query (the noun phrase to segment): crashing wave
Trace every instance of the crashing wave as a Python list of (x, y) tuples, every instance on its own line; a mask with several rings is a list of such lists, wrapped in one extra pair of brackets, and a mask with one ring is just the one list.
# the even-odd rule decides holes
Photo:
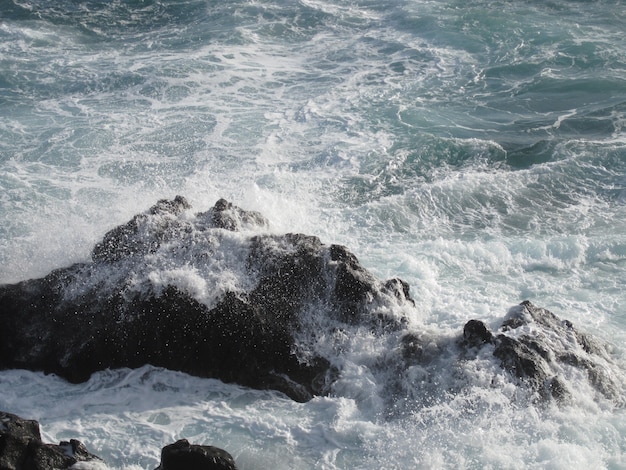
[(54, 373), (75, 383), (87, 380), (93, 372), (109, 368), (136, 367), (148, 364), (261, 389), (279, 390), (298, 402), (338, 391), (355, 342), (348, 339), (369, 336), (384, 346), (378, 357), (361, 364), (384, 389), (418, 400), (437, 392), (425, 384), (438, 383), (432, 378), (444, 373), (442, 364), (475, 364), (487, 358), (523, 388), (543, 399), (568, 400), (571, 371), (581, 372), (598, 394), (619, 402), (622, 395), (621, 372), (613, 362), (607, 346), (544, 309), (525, 302), (510, 310), (499, 331), (493, 334), (481, 320), (470, 320), (458, 337), (450, 338), (416, 329), (407, 318), (417, 307), (402, 279), (377, 280), (345, 246), (323, 244), (318, 237), (301, 234), (275, 234), (268, 232), (269, 222), (258, 212), (246, 211), (222, 199), (206, 212), (192, 213), (189, 203), (181, 196), (163, 201), (108, 232), (92, 251), (92, 261), (56, 270), (43, 278), (0, 287), (0, 368), (23, 368)]

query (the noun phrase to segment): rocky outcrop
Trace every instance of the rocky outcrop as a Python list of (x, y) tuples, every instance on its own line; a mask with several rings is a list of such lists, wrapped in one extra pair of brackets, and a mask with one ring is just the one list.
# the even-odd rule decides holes
[(56, 445), (43, 443), (41, 437), (39, 423), (33, 420), (26, 420), (16, 415), (0, 411), (0, 470), (56, 470), (69, 468), (78, 462), (98, 462), (103, 463), (100, 458), (88, 452), (84, 445), (78, 440), (63, 441)]
[(182, 439), (167, 446), (162, 449), (160, 466), (154, 470), (237, 470), (233, 457), (227, 452), (222, 449), (216, 447), (190, 444), (186, 439)]
[(160, 200), (145, 213), (134, 216), (130, 221), (107, 232), (101, 242), (97, 243), (92, 252), (92, 258), (94, 262), (104, 262), (113, 263), (134, 256), (140, 256), (156, 252), (162, 244), (180, 238), (183, 231), (198, 230), (202, 231), (213, 228), (218, 228), (234, 231), (239, 231), (244, 228), (267, 228), (269, 222), (260, 213), (252, 211), (245, 211), (223, 199), (218, 200), (211, 210), (196, 215), (196, 225), (179, 217), (184, 211), (191, 208), (190, 204), (182, 196), (177, 196), (172, 200)]
[(490, 347), (494, 357), (500, 361), (500, 365), (532, 390), (537, 391), (542, 398), (554, 398), (559, 401), (567, 400), (570, 394), (564, 378), (569, 367), (584, 372), (592, 386), (603, 395), (608, 398), (617, 400), (621, 398), (621, 388), (613, 373), (615, 366), (612, 362), (606, 345), (594, 338), (577, 330), (570, 321), (560, 319), (550, 311), (536, 306), (527, 300), (510, 310), (501, 325), (497, 334), (493, 334), (484, 323), (478, 320), (470, 320), (465, 326), (461, 344), (464, 349)]
[[(89, 452), (85, 446), (78, 440), (62, 441), (58, 445), (42, 443), (39, 423), (34, 420), (28, 420), (7, 412), (0, 411), (0, 470), (58, 470), (71, 468), (76, 464), (82, 461), (82, 468), (107, 468), (105, 462), (99, 457)], [(213, 446), (190, 444), (185, 438), (162, 448), (160, 465), (154, 470), (233, 470), (237, 469), (234, 459), (227, 451)]]
[[(261, 389), (279, 390), (298, 402), (328, 393), (338, 376), (347, 351), (345, 339), (366, 333), (385, 340), (386, 352), (366, 365), (383, 383), (413, 397), (420, 393), (420, 384), (440, 383), (431, 377), (443, 373), (441, 364), (456, 360), (470, 361), (486, 351), (518, 383), (545, 398), (567, 399), (567, 375), (573, 370), (583, 372), (592, 386), (606, 397), (618, 400), (622, 392), (606, 347), (548, 311), (525, 302), (511, 310), (496, 333), (480, 320), (467, 321), (461, 338), (446, 346), (446, 340), (414, 330), (403, 315), (416, 311), (407, 283), (399, 279), (380, 281), (367, 271), (344, 245), (324, 245), (317, 237), (292, 233), (277, 235), (268, 232), (269, 223), (260, 213), (243, 210), (222, 199), (206, 212), (192, 214), (190, 204), (181, 196), (163, 201), (108, 232), (92, 251), (92, 261), (57, 270), (42, 278), (0, 287), (0, 368), (23, 368), (57, 374), (73, 382), (86, 381), (93, 372), (108, 368), (137, 367), (148, 364)], [(407, 391), (407, 382), (418, 388)]]
[(313, 331), (308, 328), (312, 314), (325, 323), (369, 325), (376, 332), (402, 327), (402, 319), (391, 314), (394, 305), (410, 303), (407, 284), (397, 278), (383, 283), (370, 274), (344, 246), (322, 244), (318, 238), (301, 234), (276, 235), (262, 232), (269, 226), (265, 218), (256, 212), (247, 212), (222, 199), (208, 212), (192, 214), (188, 202), (180, 196), (171, 201), (161, 200), (152, 208), (106, 234), (93, 250), (91, 263), (78, 264), (52, 272), (43, 278), (0, 287), (0, 368), (23, 368), (57, 374), (73, 382), (85, 381), (93, 372), (107, 368), (136, 367), (148, 364), (261, 389), (276, 389), (301, 402), (327, 392), (335, 370), (330, 358), (311, 348)]

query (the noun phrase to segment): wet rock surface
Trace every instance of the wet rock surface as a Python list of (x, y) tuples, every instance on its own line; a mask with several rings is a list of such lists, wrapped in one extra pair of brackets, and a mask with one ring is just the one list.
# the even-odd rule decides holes
[[(372, 329), (400, 328), (403, 321), (376, 311), (375, 305), (411, 302), (406, 283), (399, 280), (379, 281), (361, 266), (355, 256), (341, 245), (324, 245), (317, 237), (300, 234), (258, 234), (269, 225), (262, 215), (243, 210), (222, 199), (207, 213), (189, 214), (190, 203), (180, 196), (171, 201), (163, 200), (127, 223), (109, 231), (93, 250), (91, 263), (78, 264), (52, 272), (43, 278), (0, 287), (0, 368), (23, 368), (57, 374), (72, 382), (86, 381), (93, 372), (108, 368), (133, 367), (149, 364), (256, 388), (278, 390), (301, 402), (326, 393), (335, 370), (329, 359), (313, 351), (299, 355), (295, 335), (302, 335), (312, 305), (331, 322), (350, 324), (370, 324)], [(234, 235), (235, 231), (253, 227), (255, 232)]]
[(493, 356), (499, 360), (502, 367), (545, 398), (554, 398), (560, 401), (567, 399), (570, 393), (562, 378), (566, 368), (571, 367), (583, 371), (592, 385), (607, 398), (620, 399), (620, 386), (612, 375), (612, 362), (606, 345), (594, 338), (577, 330), (570, 321), (560, 319), (550, 311), (534, 305), (529, 301), (524, 301), (519, 305), (510, 309), (496, 334), (491, 333), (485, 324), (477, 320), (471, 320), (465, 325), (464, 332), (463, 347), (473, 347), (480, 348), (490, 344), (493, 348)]
[(154, 470), (237, 470), (233, 457), (227, 452), (222, 449), (213, 446), (191, 445), (186, 439), (182, 439), (167, 446), (162, 449), (160, 465)]
[[(97, 469), (108, 468), (105, 462), (99, 457), (89, 452), (83, 443), (75, 439), (63, 441), (56, 445), (42, 442), (39, 423), (35, 420), (29, 420), (13, 414), (0, 411), (0, 470), (59, 470), (71, 468), (77, 464), (82, 463), (82, 468)], [(190, 444), (185, 438), (166, 446), (161, 451), (161, 458), (160, 465), (154, 470), (237, 470), (233, 457), (226, 451), (214, 446)]]

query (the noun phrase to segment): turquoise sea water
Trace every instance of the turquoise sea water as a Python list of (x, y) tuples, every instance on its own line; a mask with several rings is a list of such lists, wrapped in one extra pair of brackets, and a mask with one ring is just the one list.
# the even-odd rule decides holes
[[(616, 361), (624, 361), (626, 325), (626, 4), (622, 1), (300, 1), (86, 1), (0, 0), (0, 284), (40, 276), (52, 269), (88, 259), (91, 248), (106, 231), (165, 197), (183, 194), (197, 210), (207, 210), (220, 196), (268, 216), (275, 232), (299, 231), (348, 246), (365, 266), (381, 278), (399, 276), (408, 281), (418, 305), (415, 322), (454, 336), (471, 317), (496, 326), (509, 307), (527, 298), (615, 346)], [(572, 406), (545, 409), (519, 400), (507, 380), (494, 383), (488, 368), (468, 372), (466, 392), (450, 397), (443, 392), (448, 375), (442, 374), (442, 396), (435, 404), (416, 404), (408, 415), (391, 421), (380, 417), (378, 404), (387, 399), (362, 362), (355, 361), (331, 397), (296, 405), (276, 394), (251, 391), (152, 368), (102, 373), (83, 386), (70, 386), (57, 379), (23, 371), (0, 372), (0, 408), (40, 420), (50, 441), (76, 436), (114, 468), (155, 468), (160, 447), (179, 437), (228, 448), (242, 468), (626, 468), (626, 432), (624, 410), (600, 401), (582, 385)], [(355, 356), (376, 358), (381, 348), (364, 337), (355, 339)]]

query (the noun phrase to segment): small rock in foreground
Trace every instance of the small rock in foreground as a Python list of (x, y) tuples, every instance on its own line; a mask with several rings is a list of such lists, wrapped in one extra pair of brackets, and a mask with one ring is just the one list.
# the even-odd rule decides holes
[(160, 466), (154, 470), (237, 470), (233, 457), (228, 452), (216, 447), (190, 444), (186, 439), (181, 439), (174, 443), (167, 446), (162, 449)]

